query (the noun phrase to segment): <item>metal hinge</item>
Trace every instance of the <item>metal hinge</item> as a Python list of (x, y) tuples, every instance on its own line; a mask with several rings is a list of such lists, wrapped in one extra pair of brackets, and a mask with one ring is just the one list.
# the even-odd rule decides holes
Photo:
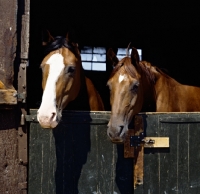
[(28, 161), (27, 154), (27, 130), (26, 126), (25, 119), (26, 112), (24, 110), (24, 115), (22, 112), (21, 116), (20, 125), (18, 128), (18, 152), (19, 164), (23, 165), (27, 165)]
[(23, 61), (20, 65), (19, 69), (18, 78), (18, 93), (16, 94), (18, 98), (18, 101), (24, 103), (26, 103), (26, 88), (27, 90), (26, 85), (26, 69), (28, 61)]

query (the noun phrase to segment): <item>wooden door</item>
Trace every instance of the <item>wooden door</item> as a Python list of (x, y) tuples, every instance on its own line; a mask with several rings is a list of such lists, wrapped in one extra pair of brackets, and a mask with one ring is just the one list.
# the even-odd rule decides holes
[(51, 193), (62, 194), (91, 194), (95, 193), (114, 194), (120, 193), (129, 194), (133, 194), (132, 177), (133, 166), (132, 159), (125, 159), (123, 155), (123, 145), (116, 145), (111, 143), (107, 136), (107, 124), (110, 116), (110, 112), (98, 112), (64, 111), (62, 121), (57, 128), (52, 130), (48, 129), (42, 129), (37, 121), (36, 114), (36, 110), (32, 110), (30, 115), (27, 116), (27, 120), (30, 121), (29, 158), (29, 194)]
[(189, 194), (195, 194), (200, 193), (200, 151), (199, 153), (200, 145), (199, 139), (200, 131), (200, 113), (149, 113), (141, 115), (143, 119), (144, 132), (145, 136), (150, 137), (169, 137), (169, 148), (144, 148), (144, 167), (143, 171), (144, 175), (143, 184), (138, 186), (134, 191), (135, 194), (160, 194), (164, 193)]

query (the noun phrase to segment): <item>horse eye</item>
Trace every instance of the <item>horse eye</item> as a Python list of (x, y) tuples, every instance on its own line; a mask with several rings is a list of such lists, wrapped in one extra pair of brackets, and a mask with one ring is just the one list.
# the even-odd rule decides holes
[(73, 74), (75, 72), (75, 68), (76, 67), (70, 66), (67, 71), (67, 73)]
[(137, 83), (134, 83), (133, 88), (132, 86), (131, 91), (136, 92), (137, 92), (139, 86), (139, 82), (135, 82)]

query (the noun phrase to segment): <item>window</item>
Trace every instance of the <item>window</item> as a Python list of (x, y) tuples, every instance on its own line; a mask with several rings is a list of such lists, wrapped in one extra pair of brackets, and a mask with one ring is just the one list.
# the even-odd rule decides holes
[[(117, 57), (119, 60), (120, 60), (126, 56), (126, 50), (128, 49), (124, 48), (118, 48)], [(139, 55), (139, 59), (142, 60), (142, 50), (141, 49), (137, 49)], [(131, 55), (131, 53), (132, 49), (129, 49), (129, 55)]]
[[(81, 51), (82, 65), (84, 70), (97, 71), (106, 71), (106, 48), (104, 47), (90, 47), (86, 46), (81, 49)], [(126, 56), (126, 48), (118, 48), (117, 56), (119, 60)], [(137, 50), (139, 54), (140, 60), (142, 60), (142, 51), (141, 49), (137, 49)], [(129, 49), (129, 54), (131, 54), (131, 50), (133, 49)]]
[(106, 48), (102, 47), (84, 47), (81, 51), (82, 65), (85, 70), (100, 71), (106, 71)]

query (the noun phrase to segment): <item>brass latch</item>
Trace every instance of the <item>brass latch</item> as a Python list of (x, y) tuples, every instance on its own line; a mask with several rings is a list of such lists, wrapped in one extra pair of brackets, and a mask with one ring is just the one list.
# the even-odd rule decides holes
[(130, 146), (133, 147), (137, 147), (141, 146), (142, 143), (144, 146), (144, 148), (169, 148), (169, 137), (144, 137), (144, 133), (143, 132), (138, 136), (130, 136)]

